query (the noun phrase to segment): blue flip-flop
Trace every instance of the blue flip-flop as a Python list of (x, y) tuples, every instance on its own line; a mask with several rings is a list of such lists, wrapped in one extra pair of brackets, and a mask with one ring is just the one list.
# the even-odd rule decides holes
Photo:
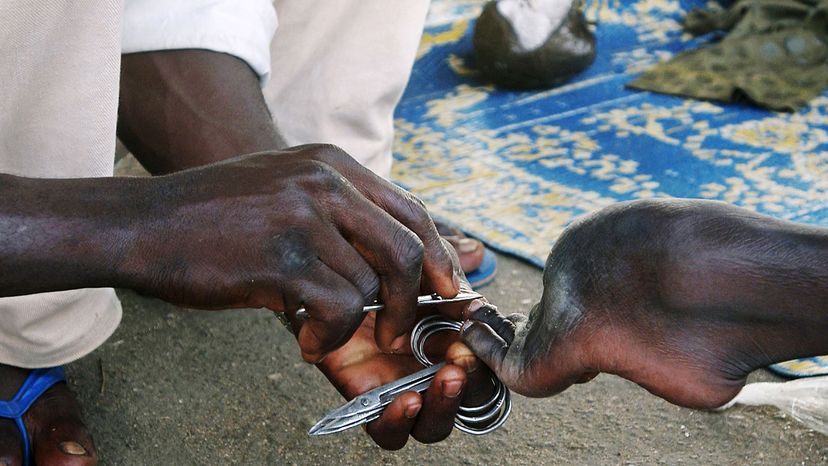
[(497, 266), (496, 256), (492, 251), (485, 247), (483, 260), (478, 268), (466, 275), (467, 280), (473, 289), (478, 289), (492, 282), (496, 276)]
[(65, 381), (65, 375), (61, 366), (52, 368), (32, 370), (15, 395), (11, 400), (0, 400), (0, 418), (8, 418), (14, 421), (20, 432), (24, 447), (24, 465), (30, 465), (31, 454), (28, 435), (22, 417), (31, 406), (44, 392), (57, 383)]

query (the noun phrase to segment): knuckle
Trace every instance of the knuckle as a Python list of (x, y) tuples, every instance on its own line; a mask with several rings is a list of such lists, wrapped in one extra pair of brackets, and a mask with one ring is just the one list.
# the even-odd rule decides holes
[(343, 314), (344, 315), (349, 317), (355, 315), (362, 315), (362, 310), (365, 304), (365, 300), (361, 293), (356, 290), (343, 293), (337, 303)]
[(425, 204), (420, 198), (409, 192), (405, 192), (402, 198), (402, 204), (403, 208), (399, 210), (404, 219), (403, 222), (415, 228), (419, 231), (427, 231), (427, 228), (432, 224), (432, 220), (429, 214)]
[(342, 184), (342, 177), (335, 169), (326, 163), (316, 160), (308, 160), (303, 163), (301, 176), (303, 184), (315, 188), (321, 188), (327, 190), (334, 188)]
[(289, 231), (273, 237), (273, 256), (280, 272), (288, 279), (307, 274), (313, 267), (317, 260), (317, 256), (311, 252), (306, 240), (301, 232), (294, 230)]
[(346, 199), (353, 195), (356, 191), (352, 183), (336, 168), (334, 164), (330, 164), (316, 160), (310, 160), (305, 162), (304, 172), (300, 182), (303, 190), (311, 195), (311, 202), (319, 204), (321, 199), (325, 199), (322, 203), (335, 204), (339, 203), (342, 199)]
[(409, 230), (404, 228), (399, 228), (394, 236), (394, 244), (396, 252), (396, 257), (400, 270), (408, 274), (415, 275), (419, 275), (421, 271), (424, 258), (425, 250), (423, 243), (414, 233)]
[(407, 192), (406, 199), (406, 203), (409, 211), (414, 219), (424, 222), (428, 222), (431, 220), (425, 203), (417, 196), (412, 193)]
[(345, 150), (336, 145), (328, 143), (311, 144), (308, 147), (312, 152), (315, 159), (328, 163), (334, 164), (339, 161), (351, 158)]
[(379, 292), (380, 286), (380, 281), (378, 276), (370, 268), (366, 267), (366, 269), (362, 271), (356, 281), (358, 287), (361, 291), (365, 302), (369, 302), (376, 298)]

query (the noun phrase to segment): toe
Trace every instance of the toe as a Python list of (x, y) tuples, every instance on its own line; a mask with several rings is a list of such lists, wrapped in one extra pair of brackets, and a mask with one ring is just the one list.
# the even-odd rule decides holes
[(80, 409), (74, 396), (64, 383), (60, 383), (47, 390), (30, 409), (26, 416), (26, 422), (32, 439), (34, 460), (36, 465), (79, 466), (91, 466), (97, 464), (97, 456), (93, 441), (81, 419)]
[(485, 248), (481, 242), (475, 239), (465, 237), (453, 236), (443, 236), (452, 246), (455, 250), (459, 259), (461, 268), (464, 273), (469, 273), (478, 269), (484, 260)]
[(80, 466), (91, 466), (97, 464), (97, 458), (91, 438), (82, 424), (78, 423), (76, 419), (56, 419), (57, 425), (49, 427), (36, 440), (34, 455), (35, 463), (39, 465)]

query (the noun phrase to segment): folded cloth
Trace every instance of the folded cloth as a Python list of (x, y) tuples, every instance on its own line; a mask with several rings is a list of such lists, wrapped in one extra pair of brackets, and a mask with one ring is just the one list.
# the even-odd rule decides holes
[(725, 101), (735, 101), (745, 97), (756, 104), (773, 110), (794, 111), (822, 92), (828, 85), (828, 0), (740, 0), (726, 10), (716, 7), (706, 10), (692, 10), (684, 20), (684, 29), (691, 34), (698, 35), (715, 31), (730, 31), (722, 40), (712, 45), (679, 54), (647, 71), (627, 86), (633, 88), (702, 99)]

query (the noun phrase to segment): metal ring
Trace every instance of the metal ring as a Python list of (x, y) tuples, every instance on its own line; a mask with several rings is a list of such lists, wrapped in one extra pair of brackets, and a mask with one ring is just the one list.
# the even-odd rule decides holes
[[(510, 392), (500, 380), (493, 376), (492, 380), (495, 390), (494, 395), (481, 405), (472, 407), (460, 407), (454, 422), (455, 427), (464, 432), (474, 435), (483, 435), (498, 429), (510, 415), (512, 406)], [(439, 332), (449, 330), (458, 331), (463, 327), (460, 322), (448, 320), (440, 316), (434, 315), (420, 320), (412, 331), (411, 342), (411, 350), (417, 360), (426, 367), (434, 366), (433, 362), (429, 360), (425, 353), (425, 342), (433, 335)], [(479, 425), (484, 423), (489, 423), (483, 427)]]
[(510, 415), (512, 407), (510, 391), (507, 388), (504, 392), (504, 401), (500, 416), (494, 423), (486, 427), (480, 428), (468, 426), (455, 418), (455, 427), (462, 431), (472, 435), (484, 435), (494, 431), (502, 426)]
[(490, 409), (497, 403), (498, 399), (502, 396), (500, 392), (505, 388), (502, 384), (495, 383), (495, 381), (491, 380), (495, 389), (495, 390), (491, 398), (484, 403), (478, 406), (471, 407), (467, 406), (460, 406), (460, 410), (463, 414), (470, 415), (476, 414)]

